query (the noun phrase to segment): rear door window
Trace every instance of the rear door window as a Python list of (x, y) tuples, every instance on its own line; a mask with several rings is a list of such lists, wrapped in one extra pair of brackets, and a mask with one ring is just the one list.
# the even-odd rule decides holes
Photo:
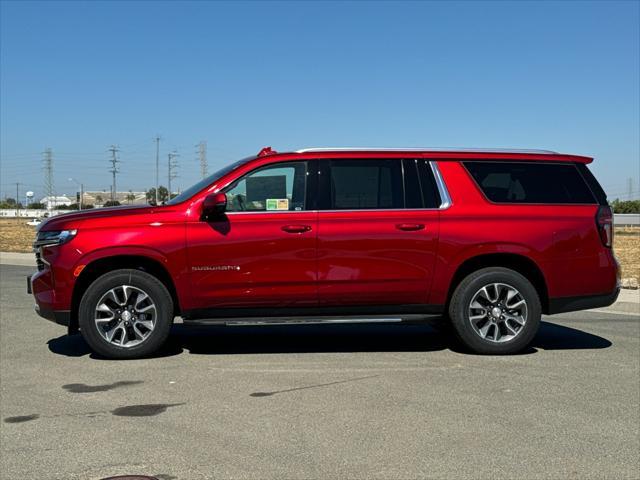
[(434, 177), (431, 167), (428, 161), (423, 159), (411, 159), (407, 160), (403, 160), (403, 168), (405, 191), (405, 208), (439, 208), (441, 204), (441, 199)]
[(574, 164), (567, 164), (490, 161), (463, 162), (465, 167), (488, 199), (493, 202), (500, 203), (562, 204), (590, 204), (597, 203), (593, 193)]
[(322, 198), (319, 207), (324, 210), (361, 210), (438, 208), (441, 202), (436, 183), (428, 162), (421, 159), (341, 159), (323, 161), (322, 174), (320, 175)]
[(329, 209), (336, 210), (381, 209), (397, 209), (404, 208), (404, 197), (402, 177), (402, 164), (400, 160), (329, 160)]

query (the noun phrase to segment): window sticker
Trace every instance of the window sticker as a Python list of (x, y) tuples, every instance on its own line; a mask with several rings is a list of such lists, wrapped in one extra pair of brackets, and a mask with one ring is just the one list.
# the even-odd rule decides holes
[(282, 199), (268, 199), (270, 198), (266, 199), (266, 210), (289, 210), (289, 199), (286, 198)]

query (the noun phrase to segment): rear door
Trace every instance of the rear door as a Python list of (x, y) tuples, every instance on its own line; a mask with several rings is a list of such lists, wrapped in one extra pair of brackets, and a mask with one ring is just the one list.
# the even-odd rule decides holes
[(320, 193), (318, 235), (318, 297), (320, 306), (357, 306), (426, 304), (432, 278), (438, 239), (440, 199), (429, 164), (423, 160), (407, 159), (334, 159), (320, 161)]

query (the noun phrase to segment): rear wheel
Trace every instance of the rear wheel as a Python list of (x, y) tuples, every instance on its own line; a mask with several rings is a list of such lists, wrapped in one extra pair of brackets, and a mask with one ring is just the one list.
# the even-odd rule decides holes
[(151, 354), (163, 345), (169, 334), (173, 318), (173, 304), (171, 296), (164, 285), (157, 278), (143, 271), (123, 269), (104, 274), (93, 282), (83, 295), (79, 308), (79, 322), (82, 335), (93, 350), (106, 357), (117, 359), (138, 358)]
[(530, 344), (538, 330), (541, 316), (541, 308), (539, 296), (535, 288), (524, 276), (510, 269), (499, 267), (481, 269), (472, 273), (462, 280), (455, 290), (450, 302), (449, 315), (455, 332), (464, 345), (474, 352), (482, 354), (510, 354), (520, 351)]

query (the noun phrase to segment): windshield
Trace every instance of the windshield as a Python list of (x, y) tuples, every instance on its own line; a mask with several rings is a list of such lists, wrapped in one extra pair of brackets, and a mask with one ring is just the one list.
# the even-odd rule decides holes
[(171, 205), (180, 203), (190, 198), (197, 193), (215, 182), (222, 177), (250, 160), (254, 159), (256, 156), (249, 156), (224, 167), (198, 182), (164, 204)]

